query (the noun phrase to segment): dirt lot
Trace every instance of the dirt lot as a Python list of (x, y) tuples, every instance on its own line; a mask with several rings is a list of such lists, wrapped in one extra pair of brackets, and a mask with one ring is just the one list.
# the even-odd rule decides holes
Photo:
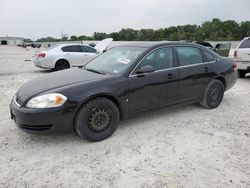
[(35, 136), (20, 131), (10, 119), (8, 106), (12, 96), (23, 83), (36, 77), (41, 76), (50, 72), (34, 67), (32, 62), (28, 61), (34, 53), (34, 49), (28, 49), (0, 46), (0, 158), (0, 187), (92, 187), (204, 187), (250, 187), (250, 77), (238, 80), (234, 88), (227, 92), (221, 105), (216, 110), (206, 110), (195, 104), (184, 106), (166, 108), (142, 114), (134, 118), (122, 122), (113, 136), (103, 142), (92, 143), (82, 140), (76, 135), (72, 134), (61, 136)]

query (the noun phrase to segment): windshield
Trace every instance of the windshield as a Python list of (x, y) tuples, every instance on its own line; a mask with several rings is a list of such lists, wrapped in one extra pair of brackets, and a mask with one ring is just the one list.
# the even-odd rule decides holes
[(116, 47), (99, 56), (93, 60), (85, 66), (85, 69), (88, 70), (105, 74), (120, 74), (130, 66), (147, 48), (139, 47)]

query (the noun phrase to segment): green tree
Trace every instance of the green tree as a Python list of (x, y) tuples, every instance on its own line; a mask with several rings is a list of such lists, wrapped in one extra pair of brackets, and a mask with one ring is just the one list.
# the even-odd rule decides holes
[(70, 39), (72, 41), (77, 41), (78, 39), (78, 37), (76, 36), (71, 36)]
[[(157, 30), (149, 29), (144, 29), (136, 30), (129, 28), (124, 28), (117, 32), (113, 32), (109, 34), (102, 32), (95, 32), (92, 37), (83, 35), (78, 37), (76, 36), (71, 36), (70, 40), (102, 40), (106, 38), (110, 37), (117, 41), (151, 41), (168, 40), (172, 41), (183, 40), (194, 40), (199, 41), (208, 40), (212, 41), (225, 40), (242, 40), (243, 37), (250, 36), (250, 21), (246, 21), (239, 23), (233, 20), (222, 21), (217, 18), (215, 18), (210, 21), (206, 21), (200, 25), (192, 25), (188, 24), (180, 26), (171, 26), (166, 28), (162, 28)], [(52, 42), (57, 41), (66, 40), (66, 38), (62, 39), (58, 39), (51, 37), (42, 38), (37, 40), (39, 42)]]
[(244, 38), (245, 37), (250, 36), (250, 21), (243, 21), (245, 22), (241, 22), (239, 25), (239, 38), (240, 40)]
[(94, 32), (93, 37), (94, 40), (102, 40), (106, 38), (108, 38), (108, 34), (104, 33)]

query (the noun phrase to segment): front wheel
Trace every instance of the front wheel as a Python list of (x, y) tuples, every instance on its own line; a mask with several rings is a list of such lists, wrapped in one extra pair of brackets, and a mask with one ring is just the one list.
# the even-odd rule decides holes
[(76, 131), (79, 135), (81, 138), (85, 138), (90, 141), (94, 141), (94, 142), (103, 140), (109, 137), (113, 134), (117, 127), (119, 120), (119, 111), (117, 107), (113, 102), (108, 99), (104, 98), (97, 98), (95, 99), (90, 101), (85, 104), (79, 112), (76, 119)]
[(201, 100), (200, 105), (204, 107), (205, 108), (209, 109), (213, 109), (219, 106), (223, 98), (224, 94), (224, 84), (219, 80), (212, 80), (208, 85), (205, 91), (202, 101)]

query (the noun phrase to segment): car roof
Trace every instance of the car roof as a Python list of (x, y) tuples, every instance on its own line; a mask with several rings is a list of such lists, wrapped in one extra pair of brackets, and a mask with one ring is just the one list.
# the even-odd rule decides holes
[(199, 47), (203, 47), (201, 45), (190, 42), (186, 42), (174, 41), (158, 41), (156, 42), (136, 42), (130, 43), (119, 45), (117, 46), (120, 47), (137, 47), (152, 48), (164, 46), (171, 45), (190, 45)]
[(66, 44), (59, 44), (56, 46), (61, 47), (69, 46), (76, 45), (87, 46), (91, 47), (89, 45), (83, 44), (72, 43), (68, 43)]
[(219, 57), (219, 55), (211, 50), (207, 49), (205, 46), (195, 43), (191, 42), (175, 41), (161, 41), (159, 42), (139, 42), (129, 43), (121, 45), (115, 46), (118, 47), (136, 47), (147, 48), (148, 51), (153, 50), (153, 49), (165, 46), (176, 45), (189, 46), (196, 47), (208, 52), (208, 53), (212, 53), (215, 56)]

